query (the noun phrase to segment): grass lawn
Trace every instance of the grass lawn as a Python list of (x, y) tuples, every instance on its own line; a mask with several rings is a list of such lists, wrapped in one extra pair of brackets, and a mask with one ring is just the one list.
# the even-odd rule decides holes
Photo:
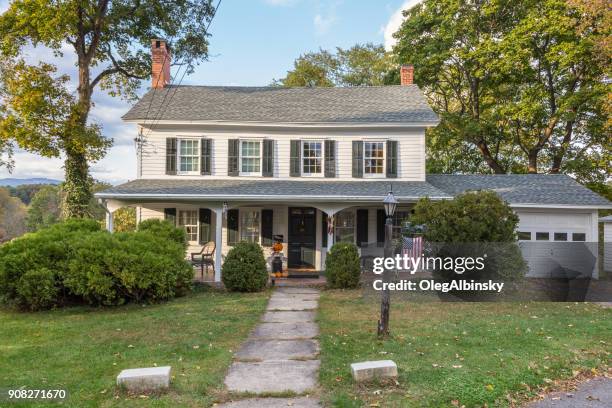
[[(0, 388), (64, 388), (71, 394), (63, 406), (76, 407), (175, 407), (210, 406), (222, 389), (224, 376), (237, 346), (243, 341), (259, 319), (265, 307), (268, 293), (250, 294), (232, 294), (200, 291), (185, 297), (161, 304), (144, 306), (134, 305), (104, 309), (82, 307), (38, 313), (16, 313), (0, 309)], [(171, 365), (173, 377), (171, 391), (160, 396), (145, 398), (137, 396), (131, 397), (117, 390), (114, 382), (121, 369), (151, 366)], [(53, 402), (45, 406), (59, 406)], [(24, 404), (9, 404), (16, 407)]]
[[(319, 317), (321, 330), (321, 382), (324, 389), (324, 399), (328, 404), (339, 407), (368, 406), (397, 407), (494, 406), (508, 406), (534, 395), (539, 387), (554, 386), (555, 380), (570, 378), (581, 370), (599, 369), (610, 366), (612, 347), (612, 311), (593, 304), (537, 303), (414, 303), (391, 300), (391, 339), (383, 341), (376, 340), (376, 326), (380, 306), (378, 298), (363, 299), (360, 291), (327, 291), (321, 296)], [(397, 363), (399, 371), (398, 383), (355, 385), (350, 375), (350, 363), (359, 361), (390, 359)]]

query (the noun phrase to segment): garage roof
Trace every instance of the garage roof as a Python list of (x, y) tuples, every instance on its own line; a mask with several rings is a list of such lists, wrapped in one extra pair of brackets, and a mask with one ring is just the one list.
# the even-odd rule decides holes
[(439, 189), (453, 196), (466, 191), (483, 190), (491, 190), (496, 192), (506, 201), (512, 205), (529, 204), (546, 206), (551, 205), (574, 206), (586, 206), (602, 208), (612, 208), (612, 203), (605, 198), (595, 193), (566, 175), (556, 174), (517, 174), (495, 175), (432, 175), (427, 175), (427, 182)]

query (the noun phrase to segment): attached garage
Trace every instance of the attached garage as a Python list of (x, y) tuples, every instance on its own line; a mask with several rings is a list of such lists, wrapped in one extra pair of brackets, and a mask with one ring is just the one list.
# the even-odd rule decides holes
[[(512, 207), (520, 218), (518, 230), (520, 243), (524, 257), (530, 266), (529, 277), (552, 277), (559, 271), (597, 277), (598, 231), (598, 209), (612, 209), (612, 203), (577, 182), (567, 175), (527, 174), (503, 175), (427, 175), (427, 181), (435, 187), (453, 196), (467, 191), (488, 190), (494, 191)], [(612, 219), (609, 232), (612, 236)]]
[(514, 208), (519, 218), (518, 237), (523, 254), (530, 267), (529, 277), (558, 277), (559, 271), (570, 270), (583, 276), (597, 276), (597, 211), (590, 211), (566, 209), (532, 209)]

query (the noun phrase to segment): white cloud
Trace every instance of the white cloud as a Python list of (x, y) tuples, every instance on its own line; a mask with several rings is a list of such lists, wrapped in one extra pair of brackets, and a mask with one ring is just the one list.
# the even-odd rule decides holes
[(9, 9), (9, 4), (8, 0), (0, 0), (0, 13), (2, 13)]
[(396, 43), (396, 39), (392, 36), (399, 28), (404, 20), (403, 11), (411, 8), (417, 4), (421, 2), (421, 0), (405, 0), (401, 7), (394, 12), (389, 19), (387, 23), (383, 28), (384, 43), (385, 49), (390, 50)]
[(315, 31), (317, 35), (323, 35), (327, 33), (331, 27), (337, 20), (334, 15), (330, 15), (325, 17), (320, 14), (316, 14), (313, 21), (315, 27)]

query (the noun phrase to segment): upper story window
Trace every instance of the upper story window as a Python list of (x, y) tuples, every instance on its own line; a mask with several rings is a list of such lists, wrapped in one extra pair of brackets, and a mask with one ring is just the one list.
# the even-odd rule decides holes
[(364, 177), (383, 177), (385, 173), (385, 142), (380, 141), (378, 142), (364, 142)]
[(199, 139), (178, 139), (178, 170), (179, 174), (199, 174), (200, 152)]
[(240, 143), (240, 175), (261, 175), (261, 155), (262, 157), (261, 141), (241, 140)]
[(320, 141), (302, 141), (302, 175), (305, 176), (322, 175), (323, 151), (323, 143)]

